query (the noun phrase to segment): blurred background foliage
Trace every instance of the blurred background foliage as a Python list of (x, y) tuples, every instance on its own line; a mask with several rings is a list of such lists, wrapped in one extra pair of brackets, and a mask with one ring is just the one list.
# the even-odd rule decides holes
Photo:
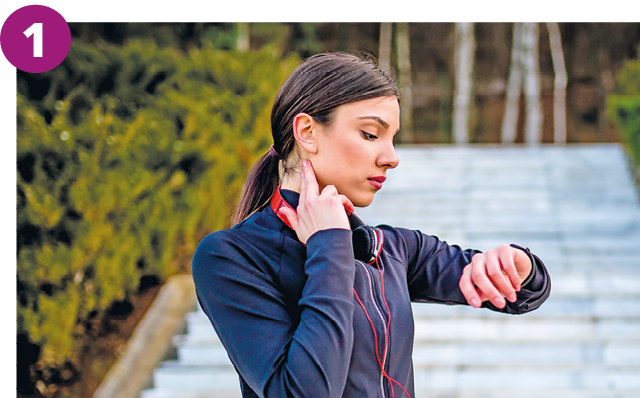
[[(30, 395), (37, 380), (47, 386), (66, 381), (60, 369), (78, 369), (79, 337), (96, 332), (91, 326), (151, 284), (163, 282), (170, 275), (187, 271), (196, 245), (207, 232), (225, 227), (249, 167), (271, 144), (269, 116), (271, 104), (279, 86), (301, 59), (322, 51), (355, 50), (377, 55), (381, 25), (376, 23), (85, 23), (71, 23), (72, 47), (63, 64), (49, 72), (40, 74), (17, 73), (17, 222), (18, 391)], [(576, 24), (560, 24), (568, 72), (567, 103), (568, 142), (611, 142), (626, 137), (637, 155), (640, 117), (640, 61), (625, 61), (637, 58), (640, 39), (640, 24)], [(450, 143), (454, 78), (454, 23), (413, 23), (409, 25), (412, 70), (414, 143)], [(476, 23), (475, 84), (470, 137), (472, 143), (500, 143), (513, 23)], [(553, 68), (545, 30), (541, 28), (540, 55), (544, 117), (543, 142), (552, 142)], [(394, 44), (391, 66), (397, 68), (397, 50)], [(517, 142), (523, 141), (521, 120)]]
[(157, 37), (137, 37), (137, 26), (130, 26), (132, 37), (117, 44), (96, 39), (84, 40), (74, 37), (69, 55), (60, 67), (43, 74), (18, 73), (17, 122), (17, 233), (18, 333), (39, 347), (38, 369), (48, 369), (76, 363), (80, 348), (75, 341), (91, 329), (91, 320), (103, 317), (114, 304), (125, 302), (151, 280), (163, 281), (168, 276), (189, 270), (190, 259), (198, 242), (207, 232), (225, 227), (249, 166), (271, 145), (269, 114), (272, 102), (279, 85), (295, 66), (297, 56), (281, 58), (268, 49), (253, 52), (219, 51), (228, 42), (221, 33), (219, 41), (208, 41), (206, 31), (199, 45), (176, 48), (181, 38), (178, 27)]
[(640, 169), (640, 58), (627, 61), (619, 72), (616, 78), (616, 87), (613, 95), (608, 98), (608, 104), (610, 116), (617, 126), (618, 126), (624, 141), (635, 158), (636, 167)]

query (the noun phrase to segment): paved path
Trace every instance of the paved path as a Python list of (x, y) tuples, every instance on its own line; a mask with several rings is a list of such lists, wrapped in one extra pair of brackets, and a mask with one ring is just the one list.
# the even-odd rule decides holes
[[(414, 355), (416, 398), (487, 398), (518, 397), (573, 398), (640, 398), (640, 203), (621, 147), (608, 145), (528, 148), (425, 146), (399, 147), (400, 166), (389, 173), (389, 179), (371, 207), (356, 212), (371, 225), (382, 223), (418, 229), (464, 247), (486, 250), (502, 243), (517, 243), (529, 247), (544, 260), (552, 276), (552, 295), (540, 309), (522, 316), (510, 316), (464, 306), (414, 305), (416, 336)], [(165, 362), (154, 372), (154, 387), (143, 392), (142, 398), (190, 398), (239, 397), (238, 379), (203, 312), (195, 311), (187, 316), (188, 334), (176, 337), (177, 359)]]

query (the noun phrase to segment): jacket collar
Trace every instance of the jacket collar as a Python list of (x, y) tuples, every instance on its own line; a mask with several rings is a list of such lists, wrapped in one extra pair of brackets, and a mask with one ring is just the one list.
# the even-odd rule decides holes
[[(354, 257), (367, 263), (371, 264), (376, 261), (382, 250), (384, 240), (384, 236), (381, 230), (368, 226), (354, 213), (347, 213), (351, 229), (353, 233), (352, 235), (354, 251)], [(292, 230), (291, 226), (287, 218), (279, 211), (283, 207), (287, 207), (295, 210), (298, 206), (299, 202), (299, 193), (278, 187), (270, 203), (270, 207), (278, 218), (288, 226)]]
[[(300, 194), (294, 191), (283, 189), (279, 186), (276, 191), (271, 201), (271, 207), (275, 214), (290, 228), (292, 228), (286, 217), (279, 212), (280, 207), (288, 207), (295, 210), (298, 207)], [(350, 224), (350, 227), (352, 231), (359, 227), (367, 225), (354, 213), (347, 213)]]

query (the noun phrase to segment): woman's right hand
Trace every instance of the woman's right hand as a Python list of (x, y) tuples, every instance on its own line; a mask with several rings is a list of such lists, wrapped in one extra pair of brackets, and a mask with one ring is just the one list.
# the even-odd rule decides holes
[(350, 229), (349, 221), (345, 210), (350, 213), (354, 211), (354, 204), (344, 195), (340, 195), (334, 185), (327, 185), (320, 194), (318, 183), (311, 162), (303, 159), (303, 170), (301, 174), (300, 198), (297, 212), (287, 208), (280, 208), (281, 212), (286, 216), (301, 242), (305, 244), (311, 235), (320, 230), (335, 228)]

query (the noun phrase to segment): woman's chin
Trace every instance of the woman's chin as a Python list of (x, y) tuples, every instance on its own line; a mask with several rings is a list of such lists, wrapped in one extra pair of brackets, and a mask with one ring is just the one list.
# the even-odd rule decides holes
[(357, 198), (350, 198), (355, 207), (359, 207), (362, 208), (367, 207), (372, 203), (374, 198), (374, 194), (370, 194), (372, 195), (361, 195)]

